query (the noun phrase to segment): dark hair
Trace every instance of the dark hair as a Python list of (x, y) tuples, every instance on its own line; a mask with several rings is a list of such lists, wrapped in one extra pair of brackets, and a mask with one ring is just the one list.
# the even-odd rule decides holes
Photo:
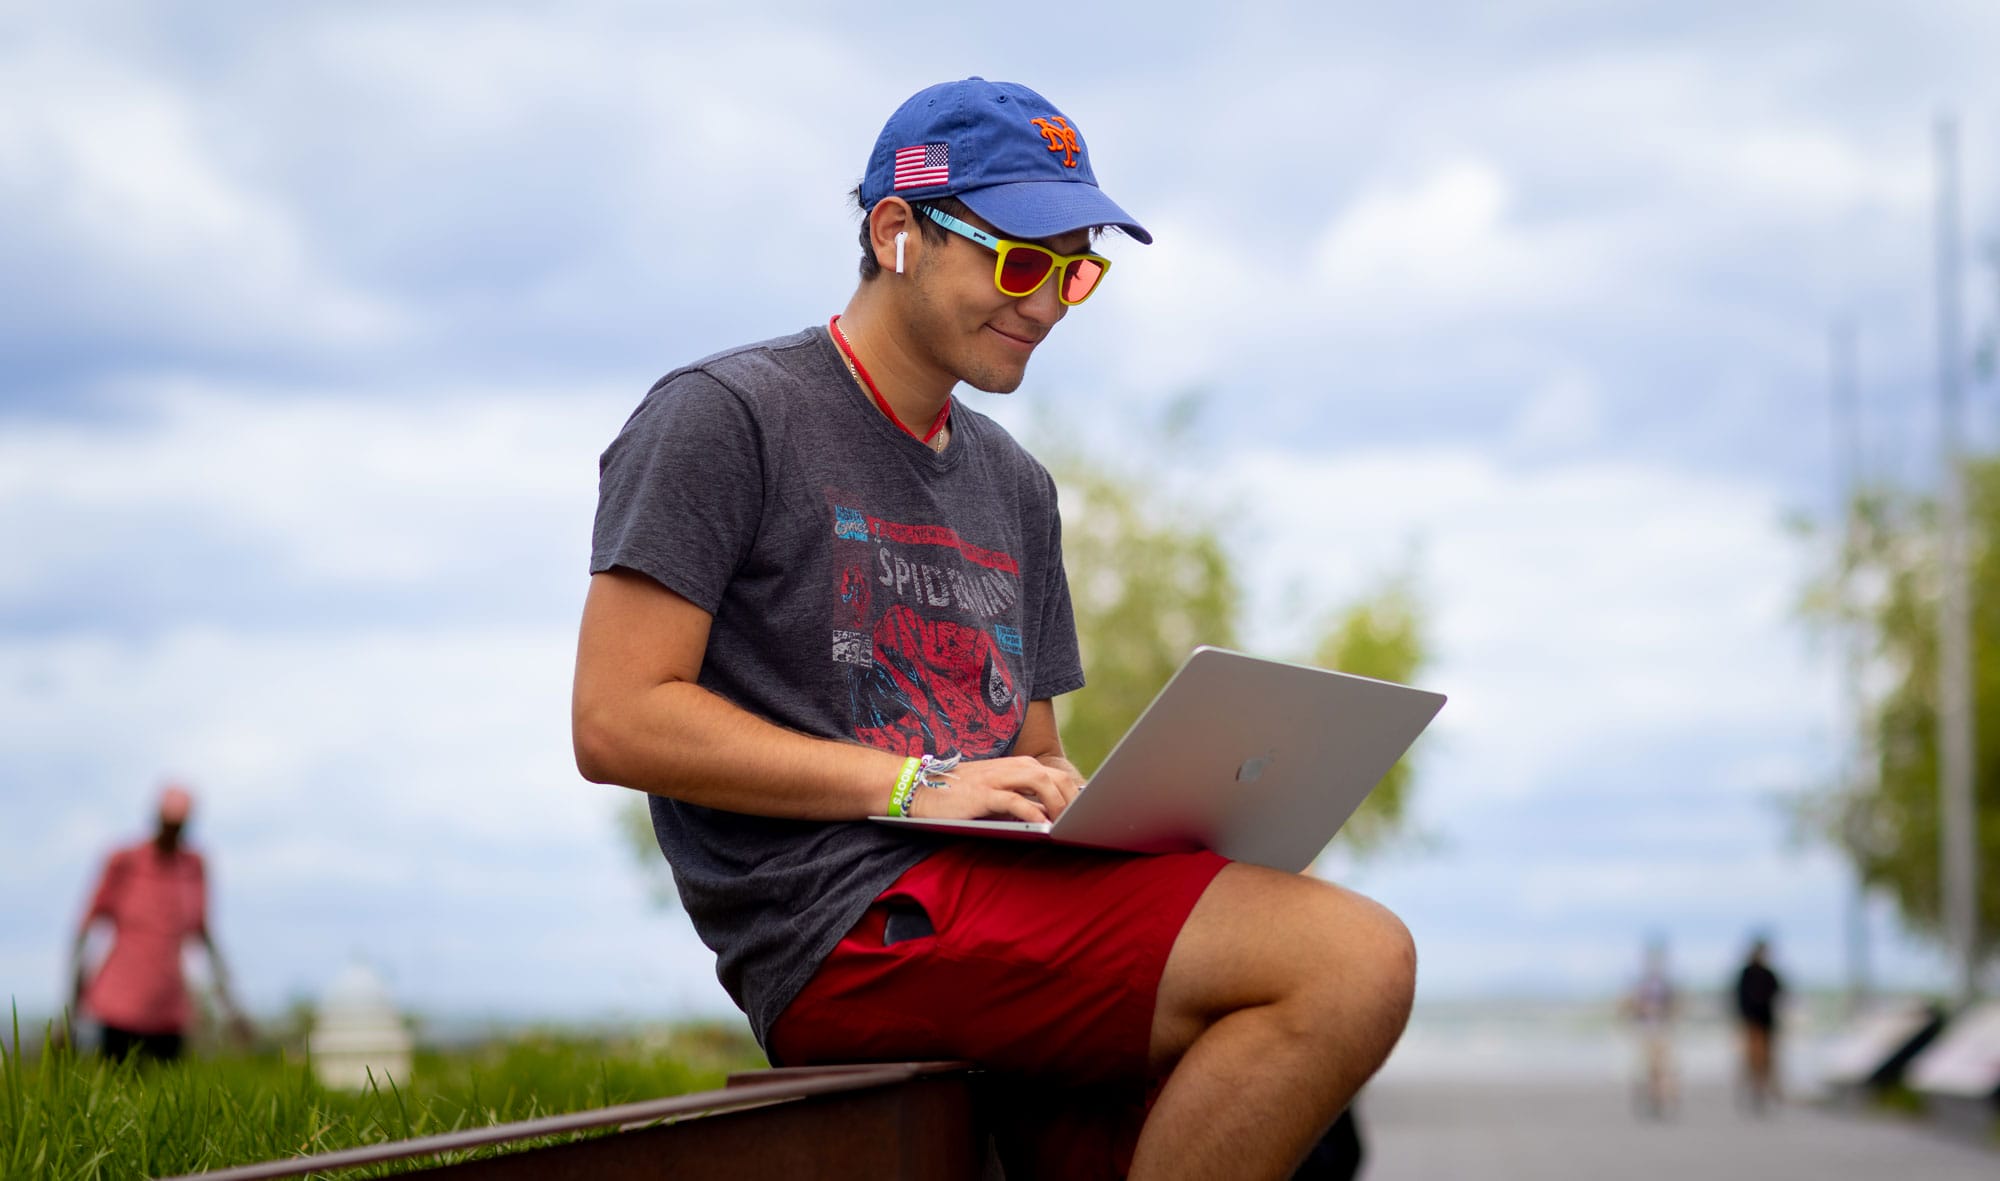
[[(922, 209), (928, 207), (961, 219), (975, 215), (956, 197), (945, 196), (910, 202), (913, 209), (919, 211), (916, 221), (918, 231), (930, 242), (943, 242), (950, 232), (930, 218), (921, 214)], [(882, 268), (873, 251), (868, 214), (870, 210), (862, 205), (859, 185), (850, 194), (856, 208), (862, 212), (859, 240), (861, 255), (858, 268), (862, 281), (870, 281), (881, 273)]]

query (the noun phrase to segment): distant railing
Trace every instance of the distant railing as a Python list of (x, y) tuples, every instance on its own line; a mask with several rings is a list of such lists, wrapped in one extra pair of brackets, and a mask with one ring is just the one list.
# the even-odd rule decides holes
[(904, 1178), (974, 1181), (988, 1174), (989, 1137), (975, 1110), (972, 1075), (964, 1063), (901, 1063), (755, 1071), (731, 1076), (725, 1089), (641, 1102), (189, 1175), (173, 1181), (262, 1181), (513, 1144), (572, 1133), (616, 1128), (612, 1134), (413, 1170), (404, 1175), (474, 1181), (689, 1179)]

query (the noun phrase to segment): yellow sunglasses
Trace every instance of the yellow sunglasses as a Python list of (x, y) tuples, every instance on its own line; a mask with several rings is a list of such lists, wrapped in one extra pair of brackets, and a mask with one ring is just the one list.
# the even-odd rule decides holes
[(994, 281), (999, 292), (1018, 299), (1033, 294), (1054, 274), (1062, 274), (1056, 290), (1061, 304), (1072, 306), (1082, 303), (1092, 295), (1111, 266), (1111, 260), (1094, 254), (1061, 255), (1035, 243), (998, 238), (930, 206), (918, 206), (919, 211), (938, 224), (997, 253)]

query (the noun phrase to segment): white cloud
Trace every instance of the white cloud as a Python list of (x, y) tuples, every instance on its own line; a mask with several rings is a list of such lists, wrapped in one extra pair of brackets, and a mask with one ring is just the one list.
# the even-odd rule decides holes
[(1719, 867), (1715, 857), (1649, 858), (1644, 861), (1576, 860), (1523, 866), (1516, 872), (1524, 914), (1537, 922), (1560, 921), (1585, 911), (1618, 916), (1657, 913), (1669, 899), (1675, 911), (1742, 913), (1746, 925), (1771, 912), (1791, 912), (1820, 903), (1831, 893), (1827, 887), (1838, 871), (1823, 858), (1815, 858), (1808, 873), (1802, 873), (1797, 858), (1774, 851)]
[[(571, 762), (567, 720), (576, 621), (583, 594), (597, 455), (637, 398), (634, 393), (553, 397), (489, 391), (441, 399), (273, 400), (179, 381), (128, 390), (136, 414), (116, 433), (60, 422), (11, 429), (0, 441), (0, 542), (11, 555), (0, 597), (14, 612), (47, 613), (80, 584), (180, 573), (192, 597), (166, 605), (163, 619), (129, 618), (115, 604), (141, 597), (122, 593), (68, 625), (0, 637), (0, 750), (19, 823), (0, 852), (14, 897), (53, 900), (35, 920), (53, 950), (96, 858), (138, 826), (161, 776), (186, 776), (201, 794), (200, 834), (217, 854), (227, 946), (250, 946), (237, 965), (261, 1003), (276, 1003), (301, 970), (269, 955), (308, 929), (329, 945), (310, 957), (375, 947), (435, 1002), (466, 982), (411, 957), (428, 939), (365, 930), (401, 909), (410, 922), (501, 933), (522, 905), (602, 912), (609, 892), (641, 893), (610, 819), (624, 792), (583, 783)], [(499, 980), (473, 989), (485, 1004), (558, 1010), (634, 1003), (642, 994), (595, 975), (574, 981), (521, 977), (512, 995)], [(705, 964), (687, 964), (660, 988), (714, 1005)], [(325, 897), (332, 913), (292, 921), (275, 900)], [(401, 595), (395, 611), (325, 607)], [(232, 542), (191, 572), (184, 551), (213, 554), (216, 536)], [(599, 953), (624, 938), (606, 917)]]
[(1628, 746), (1762, 731), (1781, 752), (1820, 730), (1831, 704), (1787, 614), (1801, 571), (1780, 523), (1780, 503), (1768, 488), (1631, 464), (1591, 461), (1516, 470), (1479, 451), (1424, 448), (1346, 452), (1312, 458), (1280, 451), (1232, 456), (1222, 482), (1255, 511), (1239, 538), (1241, 552), (1256, 554), (1250, 613), (1256, 643), (1277, 651), (1303, 650), (1302, 612), (1283, 608), (1289, 595), (1324, 610), (1350, 599), (1415, 558), (1420, 586), (1431, 604), (1437, 663), (1423, 681), (1453, 696), (1437, 726), (1449, 737), (1450, 792), (1532, 793), (1576, 760), (1579, 743)]
[[(1744, 72), (1713, 46), (1631, 47), (1588, 54), (1522, 71), (1492, 96), (1499, 121), (1516, 128), (1539, 122), (1546, 148), (1589, 147), (1589, 166), (1616, 175), (1652, 176), (1662, 197), (1698, 199), (1710, 209), (1758, 219), (1815, 219), (1864, 205), (1911, 213), (1920, 212), (1928, 190), (1923, 137), (1915, 134), (1902, 143), (1877, 138), (1877, 127), (1837, 116), (1822, 105), (1797, 100), (1842, 75), (1838, 57), (1808, 44), (1770, 50), (1756, 72)], [(1910, 112), (1920, 120), (1929, 112), (1919, 106)]]
[[(1779, 434), (1767, 450), (1741, 445), (1740, 436), (1785, 430), (1775, 409), (1822, 382), (1825, 318), (1867, 303), (1870, 368), (1886, 376), (1928, 364), (1923, 320), (1901, 312), (1923, 302), (1931, 107), (1890, 103), (1865, 115), (1824, 100), (1858, 81), (1849, 28), (1798, 50), (1771, 49), (1746, 71), (1727, 36), (1651, 42), (1615, 34), (1467, 64), (1415, 61), (1436, 71), (1421, 88), (1401, 88), (1395, 54), (1408, 45), (1380, 30), (1370, 60), (1311, 69), (1317, 46), (1285, 43), (1254, 79), (1212, 80), (1220, 97), (1173, 121), (1174, 144), (1199, 144), (1200, 171), (1161, 151), (1142, 159), (1141, 192), (1124, 200), (1157, 231), (1158, 245), (1121, 255), (1119, 287), (1088, 311), (1116, 322), (1097, 342), (1107, 380), (1139, 396), (1209, 384), (1254, 401), (1264, 416), (1324, 426), (1332, 397), (1421, 405), (1393, 419), (1407, 431), (1421, 413), (1487, 410), (1494, 392), (1560, 398), (1533, 427), (1627, 451), (1649, 445), (1628, 424), (1653, 420), (1671, 397), (1683, 462), (1720, 462), (1693, 452), (1700, 442), (1738, 436), (1727, 461), (1797, 459), (1800, 445)], [(1980, 208), (1989, 167), (1970, 151), (1968, 208)], [(1204, 176), (1267, 177), (1269, 190), (1223, 188)], [(1594, 387), (1595, 419), (1581, 414), (1580, 375)], [(1498, 427), (1489, 412), (1458, 417), (1463, 426)], [(1306, 79), (1318, 79), (1318, 103), (1305, 100)], [(1171, 89), (1203, 89), (1201, 77)]]
[(580, 833), (574, 809), (550, 815), (548, 785), (576, 783), (566, 740), (568, 683), (574, 638), (558, 623), (530, 630), (456, 632), (440, 622), (405, 632), (381, 628), (325, 634), (303, 621), (295, 634), (244, 634), (192, 628), (136, 642), (58, 639), (6, 645), (7, 666), (17, 673), (5, 686), (7, 747), (16, 755), (84, 756), (108, 735), (151, 758), (155, 767), (197, 778), (221, 810), (276, 820), (286, 815), (316, 814), (321, 823), (342, 816), (395, 829), (449, 821), (453, 829), (474, 834)]
[(1443, 160), (1408, 183), (1370, 187), (1337, 212), (1320, 233), (1312, 249), (1313, 283), (1337, 318), (1448, 320), (1465, 314), (1574, 300), (1605, 281), (1595, 270), (1616, 260), (1597, 243), (1587, 245), (1571, 227), (1533, 229), (1520, 223), (1513, 184), (1495, 163), (1475, 157)]
[(1510, 427), (1507, 443), (1509, 449), (1532, 456), (1550, 452), (1577, 452), (1600, 440), (1603, 414), (1603, 400), (1596, 382), (1582, 371), (1573, 368), (1564, 370), (1529, 394), (1526, 402)]
[(145, 523), (164, 531), (158, 540), (169, 548), (190, 534), (212, 533), (256, 548), (264, 571), (363, 587), (418, 586), (489, 573), (500, 553), (521, 564), (516, 581), (536, 581), (553, 561), (580, 573), (594, 499), (596, 458), (639, 398), (632, 390), (499, 391), (488, 389), (373, 391), (365, 402), (313, 396), (273, 397), (268, 393), (182, 379), (130, 384), (122, 397), (144, 425), (109, 431), (90, 423), (54, 424), (0, 435), (0, 540), (15, 557), (0, 570), (0, 596), (38, 594), (102, 556), (108, 526)]
[(1499, 228), (1508, 210), (1509, 193), (1506, 179), (1486, 161), (1469, 160), (1449, 162), (1411, 188), (1365, 193), (1325, 230), (1317, 247), (1317, 264), (1328, 277), (1349, 276), (1361, 282), (1388, 282), (1413, 273), (1433, 281), (1460, 275), (1468, 265), (1476, 273), (1481, 269), (1478, 256)]
[(0, 106), (0, 202), (16, 226), (33, 225), (47, 289), (62, 292), (83, 281), (112, 306), (73, 308), (78, 317), (100, 314), (128, 329), (137, 321), (166, 319), (207, 341), (254, 335), (265, 348), (277, 343), (357, 346), (387, 344), (411, 315), (375, 294), (352, 290), (330, 273), (291, 211), (227, 165), (208, 115), (188, 93), (148, 74), (58, 41), (27, 39), (0, 53), (0, 85), (23, 99)]

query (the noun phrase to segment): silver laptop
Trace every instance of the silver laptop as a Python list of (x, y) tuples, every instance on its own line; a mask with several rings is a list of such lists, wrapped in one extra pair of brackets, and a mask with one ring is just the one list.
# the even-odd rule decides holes
[(1445, 696), (1388, 682), (1258, 658), (1207, 646), (1196, 648), (1073, 801), (1055, 822), (873, 817), (879, 823), (951, 833), (1151, 853), (1207, 848), (1229, 858), (1296, 873), (1307, 868), (1442, 707)]

